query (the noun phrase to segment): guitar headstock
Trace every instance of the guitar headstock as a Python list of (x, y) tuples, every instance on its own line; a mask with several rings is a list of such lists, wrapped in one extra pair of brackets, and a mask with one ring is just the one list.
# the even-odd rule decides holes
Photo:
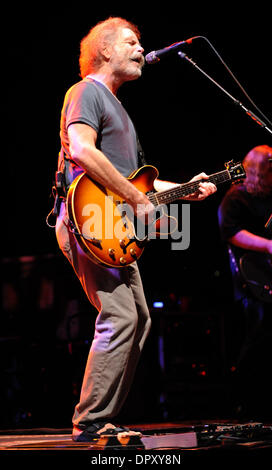
[(225, 163), (225, 166), (228, 171), (230, 175), (232, 183), (233, 182), (238, 182), (244, 178), (246, 177), (246, 173), (242, 164), (243, 163), (234, 163), (234, 161), (232, 160), (230, 161)]

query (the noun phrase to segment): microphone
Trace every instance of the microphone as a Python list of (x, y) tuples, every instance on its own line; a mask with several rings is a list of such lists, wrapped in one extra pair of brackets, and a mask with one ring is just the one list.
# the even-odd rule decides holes
[(145, 56), (145, 60), (148, 64), (152, 64), (156, 63), (160, 61), (160, 57), (171, 52), (172, 51), (179, 49), (182, 45), (187, 44), (191, 44), (192, 40), (193, 42), (194, 37), (183, 41), (175, 43), (165, 48), (155, 51), (153, 51), (149, 53)]

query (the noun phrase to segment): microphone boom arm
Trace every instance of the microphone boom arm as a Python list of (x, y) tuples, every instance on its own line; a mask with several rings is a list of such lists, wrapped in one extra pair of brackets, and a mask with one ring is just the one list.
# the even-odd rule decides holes
[(245, 107), (242, 102), (241, 102), (234, 97), (218, 83), (209, 75), (202, 69), (190, 58), (184, 53), (181, 51), (179, 51), (178, 54), (181, 59), (184, 59), (189, 62), (199, 71), (205, 76), (213, 83), (231, 99), (234, 103), (234, 104), (238, 105), (245, 111), (247, 115), (259, 125), (263, 128), (267, 130), (270, 134), (272, 134), (272, 130), (268, 127), (266, 123), (260, 119), (257, 115)]

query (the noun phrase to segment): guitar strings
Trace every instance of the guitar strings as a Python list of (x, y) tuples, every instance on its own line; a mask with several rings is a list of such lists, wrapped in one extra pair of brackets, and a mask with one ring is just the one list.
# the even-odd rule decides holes
[(193, 193), (197, 191), (199, 187), (199, 182), (214, 182), (218, 184), (230, 179), (229, 170), (224, 170), (220, 172), (209, 176), (208, 180), (202, 179), (204, 180), (198, 180), (194, 182), (190, 182), (182, 184), (174, 188), (169, 189), (161, 192), (151, 193), (148, 197), (151, 203), (156, 206), (162, 203), (169, 203), (179, 198), (180, 197), (188, 195)]

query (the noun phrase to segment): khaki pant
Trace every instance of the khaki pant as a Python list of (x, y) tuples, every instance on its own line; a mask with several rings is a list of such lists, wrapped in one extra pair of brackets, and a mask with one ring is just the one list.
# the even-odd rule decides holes
[(61, 249), (73, 267), (90, 301), (99, 310), (95, 325), (95, 331), (86, 366), (79, 402), (75, 408), (73, 424), (83, 428), (92, 421), (114, 417), (119, 411), (125, 400), (132, 382), (137, 363), (146, 338), (149, 332), (151, 324), (148, 307), (146, 303), (140, 276), (136, 262), (126, 267), (120, 268), (109, 268), (92, 262), (81, 249), (74, 236), (69, 229), (65, 205), (62, 202), (60, 214), (57, 221), (56, 232), (58, 242)]

